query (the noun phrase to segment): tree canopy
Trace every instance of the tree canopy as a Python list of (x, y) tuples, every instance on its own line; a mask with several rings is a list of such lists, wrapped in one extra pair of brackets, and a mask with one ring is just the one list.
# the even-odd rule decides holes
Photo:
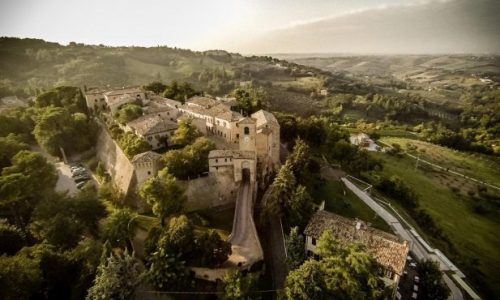
[(179, 121), (178, 127), (175, 131), (173, 136), (171, 138), (172, 143), (177, 144), (175, 145), (185, 146), (193, 143), (200, 134), (196, 128), (192, 123), (192, 118), (184, 118)]
[(180, 179), (186, 179), (198, 176), (202, 173), (208, 171), (208, 155), (210, 151), (216, 149), (215, 143), (204, 137), (199, 137), (194, 143), (183, 148), (184, 149), (173, 150), (166, 152), (163, 157), (163, 162), (167, 169), (176, 177)]
[(384, 283), (378, 277), (380, 267), (376, 262), (365, 250), (360, 244), (354, 244), (343, 246), (333, 237), (333, 232), (327, 229), (318, 241), (317, 252), (321, 257), (320, 261), (308, 260), (298, 268), (290, 272), (286, 279), (285, 288), (286, 299), (383, 299), (386, 293)]
[(89, 300), (112, 299), (118, 299), (123, 300), (132, 299), (135, 287), (138, 285), (143, 276), (142, 272), (140, 270), (140, 262), (135, 258), (133, 252), (131, 255), (127, 250), (122, 254), (114, 254), (112, 251), (107, 258), (100, 264), (97, 271), (97, 275), (94, 281), (94, 285), (89, 290), (86, 299)]
[(125, 124), (140, 117), (143, 113), (142, 107), (141, 106), (136, 104), (128, 103), (119, 108), (117, 112), (116, 112), (114, 116), (115, 120), (122, 124)]
[(157, 176), (149, 178), (146, 182), (144, 182), (140, 189), (140, 194), (152, 208), (154, 214), (160, 219), (162, 225), (163, 227), (165, 219), (168, 215), (179, 213), (182, 209), (186, 198), (184, 189), (177, 183), (177, 181), (173, 175), (168, 172), (170, 171), (166, 168), (161, 170)]

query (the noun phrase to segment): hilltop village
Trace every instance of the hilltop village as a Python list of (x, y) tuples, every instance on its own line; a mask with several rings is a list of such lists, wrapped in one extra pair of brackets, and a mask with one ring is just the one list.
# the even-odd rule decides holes
[[(246, 116), (236, 110), (237, 104), (234, 98), (226, 97), (213, 98), (201, 96), (194, 96), (182, 102), (162, 97), (138, 87), (129, 87), (117, 89), (89, 89), (84, 93), (88, 109), (95, 115), (99, 115), (108, 125), (117, 123), (123, 131), (132, 133), (149, 144), (151, 149), (128, 158), (112, 139), (107, 129), (103, 128), (98, 139), (97, 155), (113, 179), (118, 188), (125, 194), (133, 194), (148, 179), (157, 176), (162, 167), (161, 153), (173, 144), (172, 138), (182, 122), (187, 120), (202, 135), (215, 143), (217, 148), (208, 152), (208, 174), (187, 180), (187, 209), (192, 210), (223, 205), (230, 203), (236, 203), (233, 226), (229, 240), (232, 250), (227, 262), (212, 271), (201, 268), (195, 268), (197, 277), (207, 280), (222, 280), (226, 268), (250, 269), (252, 265), (264, 259), (263, 252), (253, 218), (253, 208), (259, 187), (266, 189), (270, 177), (279, 172), (281, 166), (280, 155), (280, 125), (273, 114), (262, 109)], [(325, 231), (333, 230), (334, 236), (344, 244), (361, 243), (383, 268), (381, 276), (386, 282), (387, 286), (395, 289), (403, 272), (409, 250), (409, 243), (391, 234), (372, 228), (366, 223), (359, 220), (349, 219), (326, 211), (320, 207), (312, 217), (303, 234), (306, 238), (303, 251), (306, 256), (318, 258), (316, 243)], [(123, 124), (113, 121), (120, 109), (127, 104), (139, 104), (142, 108), (143, 114)], [(148, 210), (144, 206), (138, 205), (141, 210)]]

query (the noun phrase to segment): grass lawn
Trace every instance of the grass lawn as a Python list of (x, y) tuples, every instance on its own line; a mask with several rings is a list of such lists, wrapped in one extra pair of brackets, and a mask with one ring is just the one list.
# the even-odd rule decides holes
[(458, 151), (447, 148), (422, 141), (415, 140), (411, 140), (404, 138), (388, 137), (384, 137), (379, 140), (390, 145), (394, 143), (400, 144), (402, 148), (408, 151), (408, 143), (417, 147), (417, 149), (409, 152), (415, 155), (419, 155), (423, 159), (466, 175), (495, 185), (500, 186), (500, 161), (485, 155), (477, 154), (471, 154)]
[(231, 205), (226, 207), (206, 209), (197, 211), (190, 214), (190, 217), (197, 226), (216, 229), (223, 237), (227, 237), (231, 233), (233, 224), (235, 206)]
[[(473, 212), (469, 203), (465, 201), (463, 195), (455, 193), (447, 186), (440, 183), (428, 168), (414, 170), (415, 160), (406, 156), (400, 158), (381, 153), (371, 153), (376, 157), (384, 161), (384, 169), (380, 172), (387, 176), (396, 175), (403, 179), (418, 195), (420, 200), (420, 206), (429, 213), (454, 245), (459, 254), (458, 258), (447, 254), (462, 270), (480, 292), (486, 292), (481, 287), (486, 285), (490, 292), (499, 295), (500, 289), (496, 282), (500, 275), (500, 254), (499, 250), (500, 240), (500, 223), (495, 212), (490, 212), (490, 216), (482, 216)], [(435, 239), (431, 236), (427, 236), (435, 246), (440, 247), (440, 241)], [(471, 272), (471, 267), (477, 267), (479, 272)], [(462, 156), (456, 153), (449, 160)], [(425, 227), (419, 230), (425, 232)], [(469, 262), (464, 265), (464, 261)]]
[(325, 199), (325, 210), (350, 218), (358, 218), (364, 221), (371, 223), (373, 227), (389, 232), (392, 232), (388, 224), (382, 219), (361, 200), (348, 189), (344, 185), (341, 181), (330, 180), (326, 180), (324, 184), (317, 190), (313, 197), (319, 203)]

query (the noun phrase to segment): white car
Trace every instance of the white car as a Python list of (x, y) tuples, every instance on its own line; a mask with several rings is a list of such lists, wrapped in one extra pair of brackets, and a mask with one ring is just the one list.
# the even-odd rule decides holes
[(417, 283), (419, 283), (420, 279), (419, 276), (415, 276), (414, 278), (414, 282)]
[(417, 292), (418, 292), (418, 288), (419, 290), (418, 285), (414, 285), (413, 288), (414, 291)]
[(417, 264), (413, 262), (409, 264), (411, 266), (409, 267), (416, 268), (417, 266)]
[(411, 298), (413, 299), (417, 299), (417, 293), (413, 292)]

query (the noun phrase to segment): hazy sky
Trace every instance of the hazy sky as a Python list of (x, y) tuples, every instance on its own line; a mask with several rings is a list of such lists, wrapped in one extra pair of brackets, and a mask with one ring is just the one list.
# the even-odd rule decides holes
[[(487, 6), (500, 0), (306, 0), (174, 0), (144, 0), (138, 1), (122, 0), (0, 0), (0, 36), (36, 37), (65, 44), (71, 41), (81, 42), (91, 44), (152, 46), (165, 45), (201, 50), (218, 48), (246, 53), (253, 52), (316, 52), (308, 47), (298, 47), (301, 36), (289, 37), (298, 40), (290, 41), (290, 47), (276, 44), (268, 37), (281, 30), (299, 30), (305, 26), (311, 28), (311, 24), (322, 24), (327, 20), (372, 13), (377, 14), (381, 11), (390, 11), (402, 7), (407, 8), (420, 7), (436, 3), (461, 2), (475, 3), (479, 6)], [(351, 52), (364, 52), (353, 44)], [(318, 52), (330, 51), (328, 47), (319, 47)], [(397, 19), (391, 26), (399, 26)], [(320, 25), (314, 32), (321, 31)]]

